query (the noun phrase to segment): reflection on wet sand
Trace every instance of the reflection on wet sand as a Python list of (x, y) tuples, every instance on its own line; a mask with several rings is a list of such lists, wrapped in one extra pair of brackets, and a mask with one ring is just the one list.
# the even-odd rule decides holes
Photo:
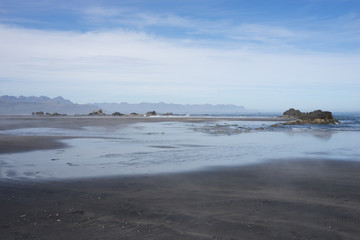
[[(207, 120), (202, 122), (178, 121), (136, 122), (124, 125), (118, 122), (119, 127), (113, 123), (110, 131), (108, 126), (101, 126), (97, 121), (96, 126), (77, 127), (72, 129), (64, 128), (18, 128), (2, 131), (16, 140), (2, 137), (5, 146), (20, 146), (20, 139), (27, 139), (26, 143), (31, 145), (35, 151), (27, 152), (28, 148), (19, 149), (13, 148), (13, 153), (3, 153), (0, 157), (2, 162), (1, 177), (11, 179), (27, 179), (68, 178), (159, 173), (189, 171), (217, 166), (236, 166), (252, 164), (272, 159), (319, 156), (344, 159), (351, 159), (359, 155), (360, 147), (356, 146), (359, 132), (336, 132), (324, 129), (313, 130), (309, 129), (283, 128), (275, 129), (271, 127), (272, 121), (211, 121)], [(45, 150), (35, 150), (41, 148)]]

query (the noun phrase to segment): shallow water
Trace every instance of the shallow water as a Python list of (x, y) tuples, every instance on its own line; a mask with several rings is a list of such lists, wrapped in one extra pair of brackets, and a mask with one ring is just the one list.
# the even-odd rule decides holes
[(34, 151), (30, 152), (0, 155), (0, 179), (60, 179), (122, 175), (167, 173), (197, 170), (217, 166), (235, 166), (257, 163), (274, 159), (318, 158), (360, 161), (360, 132), (356, 130), (345, 130), (338, 127), (298, 127), (274, 128), (270, 127), (274, 122), (257, 121), (229, 122), (225, 121), (214, 123), (160, 122), (132, 124), (125, 128), (87, 127), (83, 129), (73, 130), (57, 128), (30, 128), (1, 131), (1, 134), (40, 136), (71, 136), (75, 138), (63, 140), (70, 147), (62, 149)]

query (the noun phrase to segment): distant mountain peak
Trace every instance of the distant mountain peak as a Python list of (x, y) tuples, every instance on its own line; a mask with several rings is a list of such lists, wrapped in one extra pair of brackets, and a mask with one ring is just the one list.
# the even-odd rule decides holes
[(0, 100), (5, 101), (13, 101), (36, 102), (55, 102), (63, 104), (74, 104), (69, 100), (62, 98), (64, 97), (58, 96), (59, 97), (52, 98), (45, 96), (38, 96), (40, 97), (33, 96), (29, 96), (27, 97), (22, 95), (20, 96), (13, 96), (5, 95), (0, 97)]
[(73, 102), (69, 100), (62, 98), (64, 97), (59, 96), (52, 99), (53, 100), (59, 103), (68, 104), (73, 104)]

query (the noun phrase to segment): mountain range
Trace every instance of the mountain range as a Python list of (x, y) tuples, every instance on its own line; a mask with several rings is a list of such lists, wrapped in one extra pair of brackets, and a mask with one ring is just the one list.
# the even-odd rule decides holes
[(95, 110), (102, 109), (104, 113), (110, 114), (114, 112), (119, 112), (125, 114), (133, 113), (133, 112), (142, 114), (151, 111), (155, 111), (159, 113), (188, 114), (219, 114), (240, 113), (246, 111), (245, 107), (228, 104), (215, 105), (207, 104), (190, 104), (184, 105), (180, 104), (156, 103), (146, 103), (130, 104), (125, 102), (119, 103), (102, 103), (82, 104), (78, 104), (59, 96), (60, 97), (51, 98), (44, 96), (37, 97), (33, 96), (26, 97), (22, 96), (17, 97), (5, 95), (0, 97), (0, 114), (4, 115), (15, 114), (30, 114), (33, 112), (55, 113), (74, 114), (87, 114)]
[(60, 97), (51, 98), (44, 96), (37, 97), (33, 96), (28, 97), (22, 96), (17, 97), (13, 96), (9, 96), (5, 95), (0, 97), (0, 114), (30, 114), (33, 112), (45, 112), (51, 113), (58, 112), (56, 113), (77, 114), (86, 114), (98, 108), (96, 105), (88, 104), (76, 104), (59, 96)]

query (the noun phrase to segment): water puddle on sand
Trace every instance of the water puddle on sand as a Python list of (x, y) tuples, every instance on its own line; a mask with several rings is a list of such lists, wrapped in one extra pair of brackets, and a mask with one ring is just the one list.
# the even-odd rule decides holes
[[(360, 160), (360, 132), (350, 132), (296, 130), (252, 130), (235, 134), (230, 134), (222, 129), (243, 128), (233, 122), (217, 124), (172, 122), (166, 123), (158, 123), (140, 123), (119, 129), (108, 129), (104, 127), (89, 127), (82, 130), (55, 129), (19, 129), (5, 132), (9, 134), (24, 135), (36, 135), (73, 136), (82, 137), (63, 140), (69, 147), (64, 149), (46, 150), (0, 155), (0, 179), (62, 179), (119, 175), (152, 174), (173, 172), (190, 171), (215, 166), (235, 166), (256, 163), (270, 159), (291, 158), (317, 158), (353, 160)], [(251, 124), (257, 127), (266, 126), (266, 123), (256, 123), (250, 122), (246, 127)], [(204, 132), (200, 129), (211, 129)]]

